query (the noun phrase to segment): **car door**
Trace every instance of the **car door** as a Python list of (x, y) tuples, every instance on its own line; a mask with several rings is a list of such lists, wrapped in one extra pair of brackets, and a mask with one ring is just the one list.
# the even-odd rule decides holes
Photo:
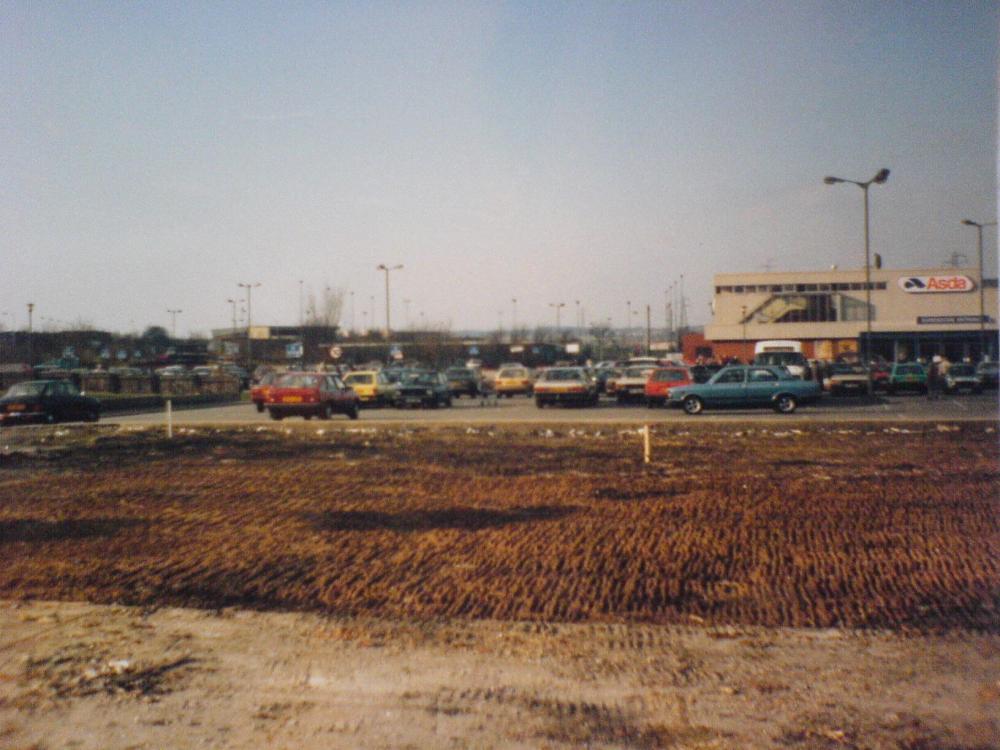
[(720, 405), (737, 405), (743, 403), (745, 398), (745, 382), (746, 368), (740, 367), (730, 367), (720, 372), (707, 392), (708, 402)]
[(780, 380), (777, 374), (768, 368), (758, 367), (748, 368), (747, 381), (745, 391), (747, 404), (760, 405), (769, 403), (779, 387)]

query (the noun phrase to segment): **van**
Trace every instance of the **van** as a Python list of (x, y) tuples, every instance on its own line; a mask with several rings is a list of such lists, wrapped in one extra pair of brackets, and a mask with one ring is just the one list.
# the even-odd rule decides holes
[(800, 341), (788, 340), (765, 340), (756, 343), (753, 364), (758, 365), (783, 367), (793, 376), (800, 379), (810, 379), (811, 375), (808, 363), (802, 352), (802, 345)]

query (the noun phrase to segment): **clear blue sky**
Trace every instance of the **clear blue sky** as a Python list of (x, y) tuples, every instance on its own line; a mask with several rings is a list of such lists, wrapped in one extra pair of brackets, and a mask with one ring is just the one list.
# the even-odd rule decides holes
[[(374, 295), (378, 326), (384, 321), (381, 262), (406, 264), (393, 278), (393, 323), (405, 324), (404, 297), (413, 320), (448, 321), (456, 328), (509, 325), (516, 296), (518, 324), (553, 323), (549, 302), (567, 302), (562, 321), (572, 321), (575, 299), (591, 318), (624, 323), (626, 304), (651, 305), (660, 325), (666, 288), (684, 272), (692, 323), (706, 322), (714, 272), (861, 266), (863, 257), (861, 190), (821, 184), (826, 173), (864, 181), (885, 165), (893, 171), (888, 185), (872, 188), (872, 246), (893, 268), (938, 265), (956, 251), (975, 261), (975, 232), (960, 219), (993, 220), (997, 210), (997, 4), (992, 2), (388, 3), (77, 3), (10, 0), (0, 5), (0, 298), (1, 324), (26, 325), (25, 302), (36, 303), (36, 322), (84, 320), (115, 331), (169, 324), (168, 308), (180, 308), (178, 334), (228, 325), (237, 281), (255, 281), (254, 322), (297, 323), (299, 279), (315, 290), (330, 285), (355, 292), (357, 326)], [(996, 266), (996, 230), (988, 229), (988, 264)]]

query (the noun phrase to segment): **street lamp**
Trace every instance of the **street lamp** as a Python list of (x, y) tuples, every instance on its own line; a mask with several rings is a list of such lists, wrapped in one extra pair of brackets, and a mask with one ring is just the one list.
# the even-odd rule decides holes
[(979, 277), (978, 282), (979, 290), (980, 344), (980, 359), (986, 360), (987, 351), (985, 325), (984, 286), (983, 236), (983, 227), (997, 225), (996, 221), (979, 223), (969, 219), (962, 219), (962, 225), (972, 226), (977, 228), (978, 241), (978, 269)]
[[(403, 269), (403, 265), (399, 264), (391, 267), (384, 264), (379, 264), (376, 269), (385, 272), (385, 284), (386, 314), (385, 338), (388, 342), (390, 334), (390, 302), (389, 279), (389, 275), (391, 271), (399, 270)], [(373, 323), (374, 321), (374, 312), (373, 314)]]
[(176, 339), (176, 316), (184, 311), (180, 309), (168, 309), (167, 311), (171, 316), (172, 320), (171, 337)]
[(232, 330), (234, 333), (237, 326), (237, 314), (236, 310), (237, 300), (231, 298), (227, 298), (227, 302), (231, 304), (232, 312)]
[(511, 341), (513, 342), (516, 334), (517, 318), (517, 298), (511, 298), (512, 307), (511, 326)]
[(252, 323), (251, 316), (251, 297), (252, 289), (262, 285), (256, 282), (238, 283), (238, 287), (246, 289), (247, 300), (247, 371), (252, 374), (252, 350), (251, 327)]
[[(746, 315), (747, 309), (746, 305), (741, 305), (742, 342), (743, 342), (741, 349), (745, 358), (747, 356), (746, 351), (746, 321), (747, 323)], [(749, 358), (747, 358), (746, 362), (750, 362)]]
[(28, 363), (30, 368), (34, 367), (33, 358), (33, 312), (35, 305), (31, 302), (27, 303), (28, 321)]
[(885, 184), (891, 171), (884, 167), (872, 178), (866, 182), (862, 182), (830, 176), (824, 177), (824, 184), (831, 185), (842, 183), (848, 183), (853, 184), (861, 188), (864, 194), (864, 228), (865, 262), (866, 318), (866, 330), (865, 349), (862, 353), (867, 375), (867, 387), (869, 396), (873, 395), (873, 384), (871, 376), (871, 362), (870, 353), (872, 332), (871, 327), (872, 318), (871, 311), (871, 279), (869, 217), (869, 202), (868, 189), (873, 184)]
[(555, 309), (556, 317), (556, 332), (558, 337), (561, 328), (560, 319), (560, 311), (563, 306), (564, 308), (566, 303), (560, 302), (558, 303), (549, 303), (549, 306)]
[(299, 325), (300, 329), (302, 329), (304, 325), (303, 286), (305, 280), (298, 280), (299, 290)]

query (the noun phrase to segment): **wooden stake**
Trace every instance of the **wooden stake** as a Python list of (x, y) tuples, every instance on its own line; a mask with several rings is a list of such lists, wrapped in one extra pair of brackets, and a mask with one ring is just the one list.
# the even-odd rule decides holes
[(651, 453), (650, 430), (649, 424), (644, 426), (643, 436), (644, 434), (644, 463), (649, 464), (651, 461)]

